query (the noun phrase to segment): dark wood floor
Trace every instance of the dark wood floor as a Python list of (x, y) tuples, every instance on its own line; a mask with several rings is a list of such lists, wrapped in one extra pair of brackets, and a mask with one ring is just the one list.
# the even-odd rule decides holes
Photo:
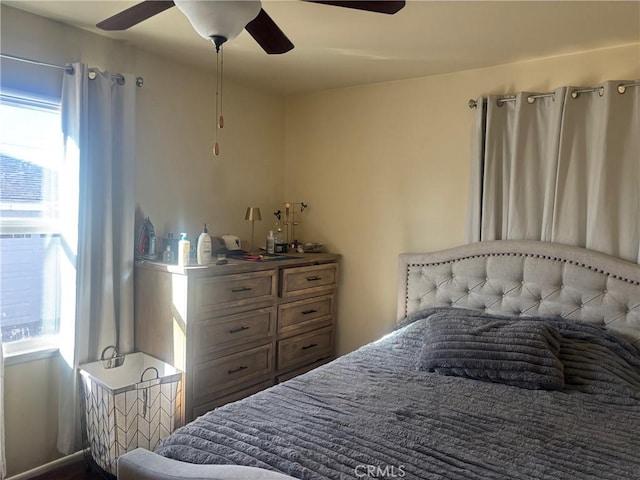
[(36, 477), (32, 480), (105, 480), (105, 478), (114, 478), (112, 477), (106, 477), (102, 474), (94, 467), (90, 469), (87, 469), (87, 465), (84, 460), (82, 461), (65, 466), (51, 472)]

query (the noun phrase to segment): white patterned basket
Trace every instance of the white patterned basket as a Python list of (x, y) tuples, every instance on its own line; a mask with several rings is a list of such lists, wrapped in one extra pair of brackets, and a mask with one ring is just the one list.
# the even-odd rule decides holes
[(83, 388), (85, 430), (91, 454), (97, 465), (110, 474), (115, 475), (118, 457), (138, 447), (153, 450), (160, 440), (172, 433), (174, 429), (182, 425), (181, 403), (182, 371), (145, 353), (132, 353), (124, 356), (122, 362), (111, 368), (106, 367), (104, 360), (81, 365), (80, 372)]

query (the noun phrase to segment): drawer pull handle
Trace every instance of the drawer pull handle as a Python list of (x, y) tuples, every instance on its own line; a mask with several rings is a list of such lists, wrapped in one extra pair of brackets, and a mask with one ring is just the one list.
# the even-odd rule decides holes
[(247, 366), (241, 366), (235, 369), (232, 369), (228, 370), (228, 374), (230, 375), (239, 372), (248, 368)]
[(309, 282), (322, 280), (322, 277), (318, 276), (315, 276), (311, 277), (306, 277), (306, 280), (309, 281)]
[(313, 314), (311, 313), (315, 313), (318, 311), (314, 309), (309, 309), (311, 310), (307, 310), (300, 312), (304, 315)]
[(251, 327), (243, 326), (242, 326), (240, 327), (234, 328), (230, 330), (229, 331), (230, 335), (231, 334), (237, 333), (245, 330), (247, 330)]
[(244, 286), (246, 287), (234, 288), (231, 291), (234, 293), (238, 293), (243, 292), (250, 291), (253, 289), (250, 287), (248, 287)]
[(302, 347), (302, 350), (306, 350), (317, 346), (319, 344), (315, 343), (311, 343), (313, 344), (306, 345)]

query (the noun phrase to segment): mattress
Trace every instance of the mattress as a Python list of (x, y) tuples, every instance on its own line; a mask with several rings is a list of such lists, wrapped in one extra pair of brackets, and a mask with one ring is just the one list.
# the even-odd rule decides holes
[(434, 311), (441, 315), (466, 315), (457, 308), (445, 313), (439, 309), (412, 316), (413, 322), (382, 339), (304, 375), (208, 413), (176, 431), (159, 445), (155, 453), (180, 461), (203, 464), (248, 465), (311, 480), (367, 478), (450, 479), (576, 478), (585, 479), (632, 479), (640, 477), (640, 350), (607, 332), (604, 340), (593, 343), (594, 327), (560, 320), (550, 320), (565, 339), (559, 354), (565, 365), (566, 385), (560, 389), (532, 389), (419, 368)]

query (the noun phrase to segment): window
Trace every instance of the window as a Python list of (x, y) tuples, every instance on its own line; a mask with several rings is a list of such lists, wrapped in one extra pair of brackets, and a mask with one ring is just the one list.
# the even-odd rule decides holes
[(34, 349), (38, 345), (53, 346), (60, 324), (61, 300), (61, 264), (62, 260), (59, 187), (64, 155), (59, 103), (44, 101), (2, 92), (0, 96), (0, 324), (2, 339), (8, 353)]

